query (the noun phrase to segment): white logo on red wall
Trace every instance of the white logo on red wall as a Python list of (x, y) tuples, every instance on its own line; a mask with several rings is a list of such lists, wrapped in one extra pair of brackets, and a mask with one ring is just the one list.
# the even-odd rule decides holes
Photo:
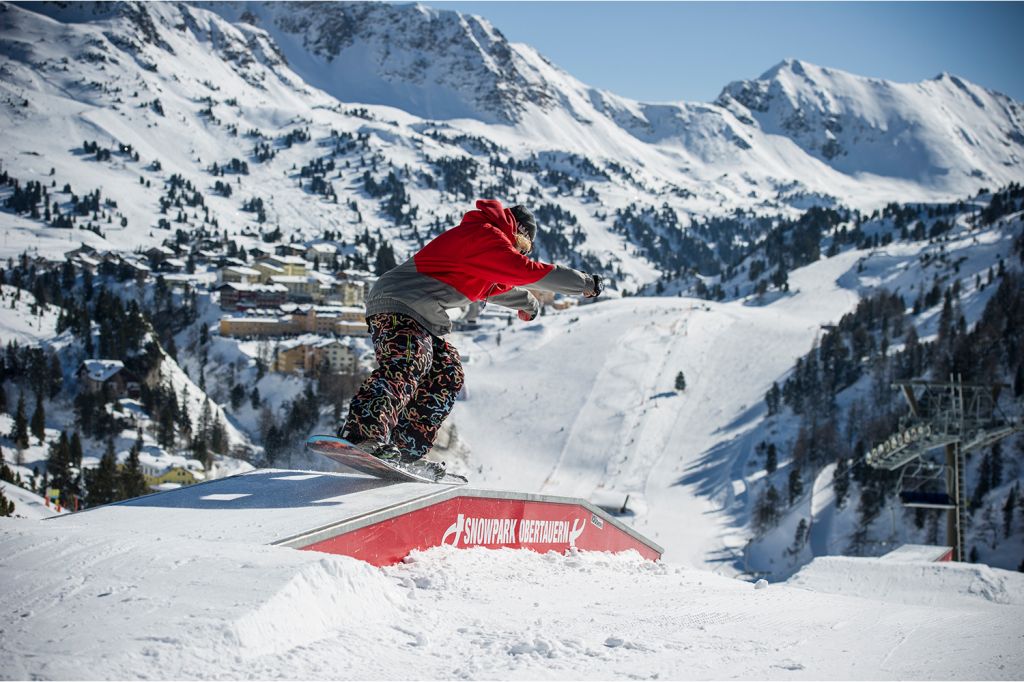
[(585, 518), (574, 518), (571, 525), (568, 520), (548, 520), (468, 517), (460, 513), (455, 521), (444, 533), (441, 544), (466, 547), (484, 545), (568, 544), (572, 548), (576, 547), (575, 542), (584, 532), (587, 522)]

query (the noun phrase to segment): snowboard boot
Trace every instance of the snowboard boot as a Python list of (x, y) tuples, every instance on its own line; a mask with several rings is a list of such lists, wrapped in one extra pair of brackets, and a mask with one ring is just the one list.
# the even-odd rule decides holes
[(400, 462), (402, 455), (401, 451), (394, 444), (373, 440), (366, 440), (357, 443), (353, 443), (357, 448), (379, 459), (388, 461), (394, 463)]
[(422, 457), (412, 457), (404, 453), (400, 458), (399, 462), (402, 467), (418, 475), (433, 479), (435, 481), (441, 480), (446, 475), (446, 466), (445, 462), (437, 462), (428, 460)]

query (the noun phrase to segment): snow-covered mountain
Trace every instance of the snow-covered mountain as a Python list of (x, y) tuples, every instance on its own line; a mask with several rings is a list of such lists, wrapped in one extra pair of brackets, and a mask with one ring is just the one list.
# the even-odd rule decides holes
[(970, 178), (999, 185), (1017, 176), (1022, 160), (1024, 108), (1012, 99), (945, 73), (921, 83), (904, 84), (862, 77), (796, 60), (785, 60), (755, 80), (728, 84), (716, 102), (766, 134), (787, 137), (809, 154), (847, 175), (867, 174), (910, 179), (940, 187), (953, 187)]
[(756, 179), (766, 167), (781, 180), (792, 174), (805, 184), (813, 179), (813, 164), (795, 163), (779, 137), (846, 176), (872, 175), (915, 182), (935, 190), (965, 193), (979, 182), (1000, 185), (1020, 177), (1024, 151), (1024, 119), (1018, 102), (948, 74), (921, 83), (903, 84), (867, 78), (794, 60), (781, 62), (756, 80), (728, 84), (714, 105), (679, 103), (656, 104), (637, 102), (586, 86), (554, 65), (528, 45), (511, 43), (484, 19), (455, 12), (433, 10), (422, 5), (289, 3), (209, 3), (209, 7), (236, 21), (249, 21), (270, 31), (293, 67), (304, 79), (340, 99), (393, 106), (428, 119), (466, 118), (509, 125), (550, 145), (596, 143), (608, 153), (633, 146), (619, 138), (623, 133), (645, 143), (677, 149), (708, 169), (690, 169), (711, 179), (711, 171), (741, 164)]
[(389, 105), (426, 119), (474, 118), (490, 123), (515, 124), (530, 105), (545, 111), (554, 108), (558, 96), (556, 85), (532, 68), (524, 56), (530, 50), (510, 44), (498, 30), (481, 17), (433, 9), (421, 4), (403, 5), (376, 3), (252, 3), (210, 2), (201, 4), (236, 22), (246, 22), (266, 29), (280, 46), (291, 67), (309, 83), (345, 101)]
[[(133, 145), (146, 163), (158, 157), (166, 171), (201, 177), (212, 160), (252, 157), (253, 130), (270, 139), (305, 126), (323, 147), (331, 131), (368, 135), (368, 144), (388, 165), (422, 170), (440, 158), (473, 158), (469, 181), (475, 192), (502, 189), (513, 199), (512, 185), (566, 207), (577, 216), (588, 242), (581, 247), (643, 279), (645, 266), (607, 236), (612, 228), (610, 212), (631, 203), (659, 207), (667, 202), (684, 228), (694, 216), (727, 215), (738, 208), (770, 214), (834, 201), (869, 210), (894, 200), (948, 201), (1024, 178), (1024, 130), (1019, 102), (949, 75), (916, 84), (894, 84), (787, 59), (756, 80), (727, 85), (715, 103), (643, 103), (590, 87), (560, 69), (528, 45), (511, 43), (485, 19), (416, 5), (372, 3), (31, 3), (2, 6), (3, 126), (17, 154), (38, 154), (40, 163), (68, 165), (40, 147), (39, 141), (92, 139)], [(337, 209), (325, 210), (309, 195), (271, 181), (310, 158), (293, 154), (263, 164), (271, 172), (248, 178), (254, 187), (273, 187), (271, 222), (338, 227)], [(421, 225), (462, 211), (415, 172), (407, 188)], [(485, 170), (495, 156), (525, 164), (511, 171), (512, 184), (494, 186), (499, 169)], [(570, 176), (569, 184), (535, 182), (544, 171)], [(593, 189), (589, 211), (572, 200)], [(367, 221), (389, 232), (394, 220), (376, 220), (371, 212)], [(6, 166), (16, 170), (32, 159), (4, 158)], [(362, 173), (338, 174), (351, 187)], [(248, 217), (235, 211), (235, 224)]]

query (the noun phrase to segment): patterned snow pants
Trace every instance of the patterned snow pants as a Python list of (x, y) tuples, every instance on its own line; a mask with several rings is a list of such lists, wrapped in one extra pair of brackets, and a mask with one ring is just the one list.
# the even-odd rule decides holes
[(346, 422), (339, 432), (342, 437), (355, 442), (370, 439), (393, 443), (407, 455), (419, 458), (429, 451), (444, 420), (451, 411), (463, 384), (464, 374), (458, 351), (441, 338), (430, 334), (424, 327), (408, 316), (388, 313), (371, 315), (367, 319), (378, 365), (352, 399)]

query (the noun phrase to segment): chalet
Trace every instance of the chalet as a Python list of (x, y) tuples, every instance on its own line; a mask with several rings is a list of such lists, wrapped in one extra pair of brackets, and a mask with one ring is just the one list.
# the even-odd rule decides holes
[(365, 285), (361, 282), (346, 280), (336, 280), (330, 290), (328, 297), (331, 301), (335, 301), (344, 306), (363, 306), (365, 303), (365, 295), (366, 289)]
[(195, 459), (189, 459), (179, 456), (155, 456), (144, 450), (139, 457), (141, 470), (148, 486), (153, 489), (175, 487), (194, 484), (206, 480), (206, 473), (201, 462)]
[(132, 258), (122, 257), (119, 264), (128, 269), (135, 278), (140, 279), (144, 279), (152, 273), (152, 269), (146, 264)]
[(308, 275), (294, 276), (283, 275), (271, 277), (269, 281), (273, 284), (285, 287), (288, 291), (288, 300), (296, 302), (321, 302), (326, 294), (331, 288), (322, 284), (319, 279)]
[(251, 258), (258, 259), (267, 258), (274, 255), (274, 251), (262, 246), (257, 245), (249, 248), (248, 253)]
[(220, 294), (220, 306), (222, 310), (232, 311), (247, 308), (271, 308), (279, 306), (287, 301), (288, 290), (284, 286), (278, 285), (237, 283), (225, 282), (214, 290)]
[(281, 244), (276, 247), (275, 252), (276, 256), (302, 256), (307, 250), (304, 244), (298, 243), (293, 243), (291, 244)]
[(133, 398), (139, 398), (141, 386), (138, 378), (125, 369), (123, 362), (116, 360), (85, 360), (78, 369), (77, 376), (83, 388), (90, 393), (100, 393), (106, 391), (112, 398), (119, 399), (128, 397)]
[(180, 258), (175, 257), (173, 258), (167, 258), (159, 262), (156, 267), (159, 272), (166, 272), (177, 273), (184, 272), (187, 268), (187, 262)]
[(203, 264), (216, 263), (221, 258), (222, 254), (215, 250), (203, 249), (199, 249), (192, 252), (191, 256), (196, 263)]
[(327, 242), (311, 244), (305, 251), (304, 256), (307, 261), (324, 263), (333, 263), (338, 253), (337, 245)]
[(307, 261), (303, 258), (299, 256), (289, 255), (284, 256), (276, 255), (265, 259), (270, 264), (280, 268), (284, 271), (283, 274), (289, 276), (303, 276), (307, 274)]
[(73, 264), (84, 270), (88, 270), (93, 275), (97, 274), (101, 264), (100, 260), (89, 254), (82, 253), (70, 259)]
[(225, 283), (240, 283), (253, 284), (259, 282), (261, 275), (261, 271), (242, 265), (232, 265), (221, 269), (221, 281)]
[(302, 331), (309, 333), (346, 335), (353, 336), (365, 336), (369, 333), (366, 321), (364, 308), (353, 306), (302, 306), (292, 311), (292, 316), (295, 321), (295, 326)]
[(221, 318), (219, 325), (219, 334), (224, 337), (243, 338), (268, 338), (292, 335), (299, 331), (292, 317), (288, 315), (282, 316), (229, 316)]
[(333, 338), (325, 338), (309, 334), (284, 342), (278, 348), (274, 364), (275, 371), (294, 374), (300, 371), (308, 375), (314, 374), (322, 369), (334, 372), (354, 373), (357, 363), (357, 356), (349, 345)]
[(161, 245), (162, 246), (153, 247), (143, 252), (143, 253), (148, 259), (151, 266), (155, 267), (165, 260), (170, 258), (174, 258), (178, 256), (178, 253), (173, 249), (167, 246)]
[(260, 283), (268, 283), (272, 277), (281, 276), (285, 276), (286, 272), (283, 268), (276, 265), (267, 260), (261, 260), (255, 262), (252, 267), (260, 273)]
[(72, 260), (80, 255), (85, 255), (94, 256), (97, 254), (97, 250), (83, 242), (78, 248), (68, 251), (64, 253), (65, 259)]

